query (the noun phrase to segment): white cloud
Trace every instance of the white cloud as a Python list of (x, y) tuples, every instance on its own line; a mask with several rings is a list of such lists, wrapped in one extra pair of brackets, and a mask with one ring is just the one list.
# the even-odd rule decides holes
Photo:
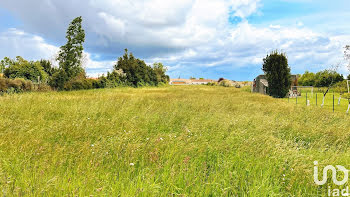
[[(46, 59), (50, 60), (53, 64), (57, 66), (59, 64), (55, 61), (55, 57), (59, 51), (59, 47), (49, 44), (42, 37), (30, 34), (20, 30), (12, 28), (4, 32), (0, 33), (0, 54), (2, 55), (1, 60), (5, 57), (15, 58), (17, 56), (21, 56), (28, 60), (33, 60)], [(84, 58), (83, 65), (88, 71), (88, 76), (97, 76), (98, 74), (102, 74), (111, 69), (115, 63), (114, 61), (96, 61), (92, 59), (92, 55), (88, 52), (84, 52)]]
[[(342, 48), (350, 38), (349, 36), (319, 32), (308, 27), (301, 21), (297, 21), (292, 25), (284, 26), (283, 21), (276, 21), (263, 26), (249, 24), (247, 17), (259, 12), (260, 0), (179, 0), (175, 1), (155, 0), (90, 0), (86, 1), (80, 0), (72, 1), (64, 0), (58, 1), (48, 0), (43, 3), (41, 0), (33, 0), (29, 2), (17, 0), (2, 0), (0, 4), (15, 13), (24, 23), (24, 31), (13, 30), (0, 34), (0, 44), (4, 43), (8, 50), (1, 48), (0, 54), (21, 55), (30, 58), (46, 58), (55, 53), (57, 47), (46, 43), (55, 41), (55, 45), (62, 45), (64, 41), (64, 33), (70, 20), (78, 15), (82, 15), (84, 19), (84, 25), (87, 35), (85, 47), (89, 49), (87, 65), (88, 73), (101, 73), (111, 68), (114, 62), (109, 59), (115, 59), (123, 53), (123, 48), (129, 48), (137, 56), (143, 58), (148, 62), (160, 61), (170, 66), (169, 73), (176, 73), (189, 67), (216, 67), (224, 65), (232, 69), (249, 66), (261, 67), (262, 59), (269, 52), (276, 49), (284, 50), (289, 58), (290, 65), (299, 72), (306, 69), (333, 64), (342, 59)], [(230, 17), (240, 17), (242, 22), (234, 25), (229, 22)], [(28, 12), (29, 8), (39, 4), (43, 6), (36, 12)], [(96, 58), (107, 61), (92, 61)], [(45, 35), (45, 40), (41, 37), (34, 35)], [(22, 6), (18, 6), (20, 2)]]
[(12, 57), (21, 56), (25, 57), (31, 60), (34, 60), (43, 58), (50, 59), (54, 54), (58, 52), (59, 48), (55, 46), (49, 44), (45, 42), (43, 38), (38, 36), (26, 33), (23, 31), (13, 28), (12, 28), (7, 31), (0, 33), (0, 54), (5, 57), (6, 56)]

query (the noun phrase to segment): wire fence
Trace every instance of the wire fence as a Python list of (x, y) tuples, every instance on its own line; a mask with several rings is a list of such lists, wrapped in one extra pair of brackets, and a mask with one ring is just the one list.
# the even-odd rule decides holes
[(323, 108), (332, 110), (334, 112), (341, 112), (348, 113), (350, 100), (342, 97), (342, 95), (344, 94), (330, 91), (324, 96), (324, 93), (319, 91), (301, 90), (302, 91), (298, 91), (298, 96), (289, 97), (287, 98), (289, 103), (295, 103), (296, 105), (315, 106), (321, 107)]

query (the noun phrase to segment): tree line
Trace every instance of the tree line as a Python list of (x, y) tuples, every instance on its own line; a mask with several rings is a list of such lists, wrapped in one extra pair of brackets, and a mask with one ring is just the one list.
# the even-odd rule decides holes
[[(327, 87), (331, 85), (332, 84), (336, 84), (345, 80), (343, 75), (331, 70), (325, 70), (315, 73), (307, 71), (303, 74), (300, 76), (298, 81), (299, 85), (304, 86), (324, 87)], [(350, 80), (350, 75), (346, 78)]]
[(117, 62), (113, 67), (112, 71), (96, 79), (87, 78), (85, 70), (83, 67), (83, 44), (85, 41), (85, 33), (82, 27), (82, 17), (76, 17), (70, 24), (67, 30), (66, 35), (67, 43), (61, 46), (56, 60), (60, 65), (57, 67), (53, 66), (51, 62), (43, 59), (38, 61), (28, 61), (19, 56), (13, 59), (6, 57), (0, 61), (0, 92), (13, 92), (30, 91), (34, 89), (34, 84), (38, 84), (38, 89), (71, 90), (114, 87), (121, 86), (130, 86), (134, 87), (147, 86), (156, 86), (168, 83), (169, 77), (166, 73), (166, 67), (161, 63), (155, 63), (151, 66), (147, 65), (143, 60), (136, 58), (126, 48), (124, 55), (118, 58)]

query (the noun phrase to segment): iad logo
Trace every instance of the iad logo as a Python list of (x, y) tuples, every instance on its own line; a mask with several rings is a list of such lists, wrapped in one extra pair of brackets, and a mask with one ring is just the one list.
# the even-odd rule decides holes
[[(349, 172), (345, 167), (340, 165), (336, 165), (339, 171), (342, 171), (344, 175), (344, 178), (340, 181), (337, 180), (337, 171), (335, 167), (331, 165), (327, 165), (323, 170), (323, 174), (321, 182), (318, 178), (319, 178), (318, 173), (318, 162), (316, 161), (314, 161), (314, 182), (318, 185), (324, 185), (327, 181), (328, 178), (327, 175), (328, 170), (331, 170), (332, 174), (332, 180), (334, 184), (340, 186), (345, 184), (348, 180), (348, 172)], [(344, 189), (340, 191), (340, 189), (337, 189), (331, 190), (329, 186), (328, 191), (328, 196), (340, 196), (340, 194), (343, 196), (349, 196), (349, 188), (347, 187)]]

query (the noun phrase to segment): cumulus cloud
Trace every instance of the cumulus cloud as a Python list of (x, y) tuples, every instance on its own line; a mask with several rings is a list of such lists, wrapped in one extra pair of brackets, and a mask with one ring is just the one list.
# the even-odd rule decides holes
[[(63, 0), (34, 0), (30, 1), (8, 0), (1, 0), (0, 6), (12, 11), (23, 23), (23, 30), (32, 34), (25, 33), (16, 42), (25, 41), (28, 45), (21, 49), (17, 49), (15, 44), (7, 44), (8, 47), (14, 46), (13, 54), (19, 55), (23, 53), (34, 57), (31, 45), (38, 46), (35, 53), (45, 57), (54, 52), (54, 47), (64, 44), (64, 37), (67, 26), (72, 19), (78, 15), (82, 15), (84, 19), (84, 26), (87, 35), (85, 47), (89, 54), (87, 65), (88, 73), (101, 73), (111, 68), (112, 61), (122, 54), (124, 48), (128, 48), (138, 57), (144, 58), (148, 62), (162, 61), (169, 66), (169, 72), (173, 77), (181, 72), (192, 76), (197, 68), (197, 72), (210, 73), (209, 69), (219, 73), (223, 68), (233, 70), (252, 66), (258, 73), (264, 56), (272, 50), (279, 49), (287, 53), (291, 65), (296, 71), (324, 67), (339, 61), (342, 57), (342, 47), (350, 37), (344, 35), (321, 33), (310, 29), (299, 20), (293, 25), (284, 27), (282, 23), (263, 26), (249, 24), (249, 16), (260, 12), (259, 8), (262, 3), (258, 0), (179, 0), (175, 1), (153, 0), (77, 0), (73, 1)], [(241, 22), (233, 24), (229, 21), (233, 17), (239, 17)], [(1, 34), (4, 39), (11, 38), (10, 33), (6, 32)], [(226, 71), (228, 76), (233, 72)], [(36, 12), (29, 11), (35, 8)], [(46, 47), (51, 49), (41, 50)], [(23, 6), (18, 6), (19, 2)]]
[(58, 52), (59, 48), (53, 45), (47, 44), (42, 37), (26, 33), (23, 31), (13, 28), (12, 28), (0, 33), (0, 54), (4, 56), (14, 57), (19, 56), (23, 56), (31, 60), (34, 60), (44, 58), (48, 59), (52, 57), (56, 53)]
[[(42, 37), (27, 33), (23, 31), (13, 28), (11, 28), (4, 32), (0, 33), (0, 54), (3, 56), (0, 58), (7, 57), (14, 58), (17, 56), (21, 56), (26, 59), (35, 61), (41, 59), (47, 59), (51, 61), (56, 67), (59, 64), (54, 60), (59, 50), (59, 47), (47, 43)], [(89, 52), (84, 52), (83, 65), (86, 69), (89, 76), (94, 77), (101, 75), (112, 68), (115, 63), (114, 61), (97, 61), (93, 60), (92, 56)]]

